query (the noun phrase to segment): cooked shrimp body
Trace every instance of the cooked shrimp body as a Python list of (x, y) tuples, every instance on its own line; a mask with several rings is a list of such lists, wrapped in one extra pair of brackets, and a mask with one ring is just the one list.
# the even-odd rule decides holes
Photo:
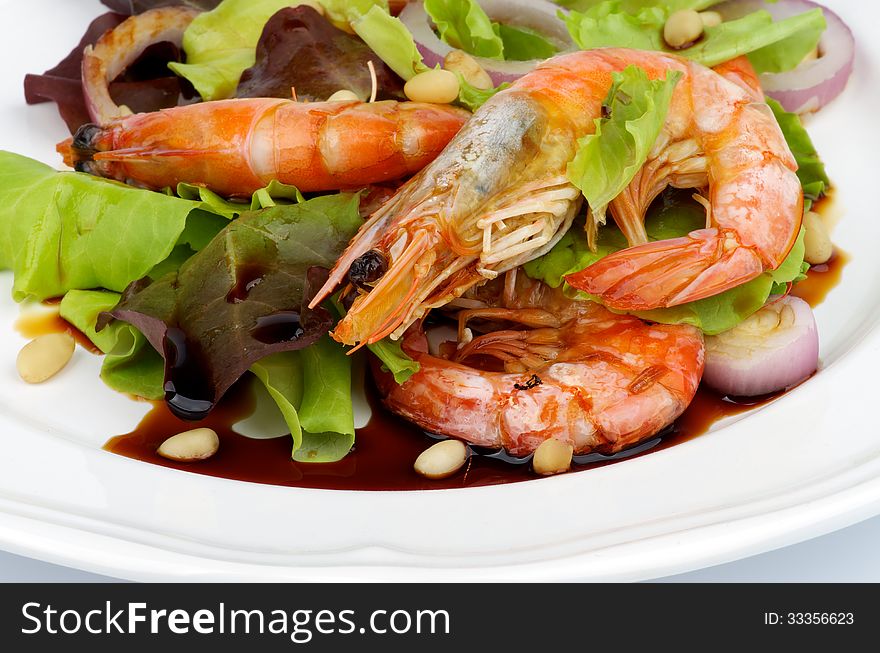
[(173, 187), (180, 182), (199, 184), (228, 196), (248, 196), (274, 179), (297, 187), (303, 191), (337, 190), (397, 179), (417, 172), (437, 156), (471, 114), (452, 106), (388, 101), (372, 103), (350, 102), (304, 103), (280, 99), (234, 99), (195, 104), (117, 118), (102, 127), (87, 126), (58, 146), (67, 164), (93, 174), (154, 188)]
[[(523, 323), (529, 327), (485, 333), (460, 346), (450, 359), (430, 355), (426, 335), (415, 325), (403, 338), (402, 348), (420, 364), (420, 371), (400, 386), (380, 371), (377, 376), (387, 407), (429, 431), (461, 439), (481, 447), (502, 448), (519, 457), (532, 453), (544, 440), (554, 438), (571, 445), (577, 455), (591, 452), (614, 453), (653, 436), (675, 420), (691, 402), (702, 375), (704, 360), (703, 338), (699, 330), (689, 326), (650, 325), (636, 318), (615, 314), (595, 303), (570, 301), (543, 285), (528, 297), (553, 297), (552, 303), (509, 309), (490, 308), (465, 311), (461, 316), (462, 323), (479, 318)], [(469, 361), (484, 361), (488, 358), (503, 362), (504, 371), (488, 372), (469, 365)]]
[[(772, 112), (764, 100), (755, 72), (746, 58), (738, 58), (711, 71), (691, 63), (692, 75), (679, 83), (670, 114), (648, 160), (625, 191), (612, 202), (611, 211), (631, 247), (603, 259), (566, 279), (571, 285), (601, 298), (603, 304), (618, 310), (643, 310), (674, 306), (712, 296), (750, 280), (782, 264), (798, 236), (803, 218), (803, 192), (796, 174), (797, 165)], [(677, 239), (648, 243), (643, 220), (646, 209), (668, 184), (680, 188), (704, 188), (707, 211), (707, 227)]]
[[(429, 310), (445, 304), (471, 287), (547, 252), (568, 229), (582, 201), (580, 192), (567, 180), (566, 171), (581, 137), (593, 133), (612, 83), (612, 74), (636, 64), (653, 79), (665, 78), (669, 71), (681, 72), (663, 130), (643, 169), (610, 210), (632, 246), (570, 278), (570, 282), (595, 295), (613, 309), (632, 310), (679, 304), (715, 294), (780, 265), (796, 239), (802, 218), (802, 192), (795, 173), (796, 164), (767, 105), (757, 101), (746, 66), (740, 62), (722, 74), (670, 54), (622, 49), (599, 49), (553, 57), (484, 104), (435, 161), (414, 178), (365, 224), (333, 271), (315, 302), (325, 298), (368, 258), (382, 261), (383, 276), (359, 287), (359, 296), (333, 336), (346, 344), (373, 342), (387, 335), (398, 337)], [(706, 228), (679, 240), (648, 244), (642, 219), (649, 204), (668, 185), (685, 188), (707, 188), (711, 209)]]

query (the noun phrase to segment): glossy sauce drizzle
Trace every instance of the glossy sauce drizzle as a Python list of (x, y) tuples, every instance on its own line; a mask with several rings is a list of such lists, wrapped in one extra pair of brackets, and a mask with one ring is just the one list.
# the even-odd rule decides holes
[[(426, 480), (415, 473), (412, 466), (417, 456), (436, 440), (413, 425), (385, 410), (372, 387), (367, 390), (373, 414), (368, 426), (358, 430), (355, 449), (340, 462), (327, 464), (301, 463), (290, 460), (291, 438), (285, 437), (268, 440), (254, 440), (235, 433), (231, 427), (250, 415), (255, 405), (245, 386), (238, 385), (217, 406), (207, 419), (196, 423), (183, 421), (174, 416), (163, 402), (154, 402), (152, 409), (133, 432), (113, 438), (103, 447), (108, 451), (146, 462), (211, 476), (275, 485), (322, 489), (351, 490), (413, 490), (473, 487), (524, 481), (538, 477), (531, 471), (529, 459), (512, 459), (501, 452), (476, 451), (463, 471), (450, 478), (438, 481)], [(775, 396), (755, 400), (741, 401), (722, 397), (701, 389), (684, 415), (661, 435), (637, 447), (609, 457), (595, 454), (576, 458), (574, 471), (596, 468), (673, 446), (701, 435), (718, 420), (737, 415), (773, 400)], [(156, 452), (163, 439), (196, 426), (205, 426), (217, 430), (221, 443), (219, 451), (213, 458), (198, 463), (182, 464), (161, 458)]]
[(94, 354), (102, 353), (91, 341), (87, 336), (61, 317), (57, 310), (46, 310), (42, 311), (22, 314), (15, 322), (15, 328), (24, 338), (33, 339), (40, 336), (55, 333), (68, 333), (73, 336), (79, 346)]
[(802, 298), (814, 308), (820, 305), (826, 298), (829, 292), (840, 283), (845, 266), (849, 263), (850, 257), (847, 253), (835, 248), (832, 258), (825, 264), (811, 267), (807, 279), (796, 284), (792, 290), (792, 295)]

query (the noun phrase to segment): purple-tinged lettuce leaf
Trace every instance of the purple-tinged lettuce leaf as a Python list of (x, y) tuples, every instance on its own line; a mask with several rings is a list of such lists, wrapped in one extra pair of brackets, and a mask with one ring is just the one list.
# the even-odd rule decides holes
[(304, 349), (326, 334), (332, 326), (332, 317), (325, 309), (308, 310), (307, 304), (320, 279), (310, 279), (316, 268), (331, 268), (363, 221), (358, 214), (359, 196), (353, 193), (319, 197), (296, 205), (283, 205), (247, 213), (231, 223), (202, 250), (175, 271), (157, 281), (144, 280), (130, 285), (116, 308), (107, 315), (134, 325), (165, 358), (165, 390), (167, 403), (180, 417), (199, 418), (205, 415), (236, 380), (256, 362), (274, 353)]
[(295, 89), (297, 99), (303, 101), (323, 101), (340, 89), (352, 90), (363, 101), (370, 97), (372, 85), (367, 62), (372, 61), (376, 71), (379, 99), (402, 99), (402, 81), (362, 40), (335, 27), (312, 8), (304, 5), (298, 7), (283, 9), (272, 16), (264, 28), (256, 49), (255, 65), (243, 72), (235, 97), (291, 97), (291, 89)]

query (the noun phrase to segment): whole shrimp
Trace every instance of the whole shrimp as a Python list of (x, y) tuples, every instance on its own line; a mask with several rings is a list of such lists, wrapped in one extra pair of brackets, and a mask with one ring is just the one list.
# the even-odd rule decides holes
[[(594, 132), (615, 73), (636, 64), (655, 80), (672, 71), (681, 71), (662, 132), (643, 170), (610, 209), (632, 246), (568, 279), (614, 309), (631, 310), (677, 305), (721, 292), (780, 265), (793, 245), (801, 225), (803, 200), (794, 160), (768, 106), (758, 99), (747, 64), (740, 61), (720, 73), (669, 54), (621, 49), (599, 49), (553, 57), (484, 104), (432, 164), (411, 180), (361, 228), (314, 302), (319, 303), (347, 278), (360, 292), (333, 336), (346, 344), (372, 343), (388, 335), (396, 338), (429, 310), (444, 305), (474, 286), (545, 253), (564, 235), (580, 207), (582, 196), (566, 177), (566, 167), (575, 155), (578, 139)], [(649, 204), (665, 186), (708, 188), (708, 227), (680, 239), (647, 244), (642, 220)]]
[(128, 108), (114, 105), (107, 84), (153, 42), (167, 40), (179, 43), (185, 28), (198, 12), (181, 7), (164, 7), (133, 16), (100, 38), (94, 48), (86, 48), (83, 60), (83, 77), (90, 113), (96, 124), (87, 124), (57, 147), (67, 164), (80, 171), (154, 188), (174, 187), (180, 182), (199, 184), (228, 196), (249, 196), (273, 180), (291, 184), (306, 192), (352, 188), (400, 178), (417, 172), (436, 157), (471, 114), (452, 106), (389, 101), (370, 103), (356, 101), (305, 103), (282, 99), (236, 99), (200, 103), (134, 115)]
[(180, 182), (196, 183), (228, 196), (249, 196), (273, 180), (294, 185), (304, 192), (350, 188), (396, 179), (419, 171), (438, 155), (471, 114), (450, 106), (387, 101), (374, 103), (348, 102), (301, 103), (290, 100), (260, 98), (213, 101), (124, 117), (99, 128), (91, 124), (80, 129), (72, 141), (66, 141), (59, 146), (67, 164), (79, 170), (122, 181), (133, 181), (152, 188), (174, 187)]
[[(462, 343), (448, 359), (430, 354), (426, 334), (414, 325), (401, 342), (404, 351), (420, 363), (420, 370), (401, 386), (380, 370), (376, 375), (387, 407), (427, 430), (461, 439), (478, 446), (504, 449), (516, 456), (530, 455), (545, 439), (554, 438), (571, 445), (577, 455), (590, 452), (615, 453), (654, 435), (677, 418), (692, 401), (703, 372), (704, 349), (701, 331), (691, 326), (650, 325), (634, 317), (615, 314), (595, 303), (569, 300), (561, 292), (519, 275), (509, 286), (500, 307), (497, 302), (459, 312), (459, 339)], [(467, 341), (465, 325), (480, 318), (526, 326), (485, 333)], [(486, 371), (470, 365), (470, 361), (499, 360), (505, 371)], [(472, 306), (483, 302), (470, 300)]]

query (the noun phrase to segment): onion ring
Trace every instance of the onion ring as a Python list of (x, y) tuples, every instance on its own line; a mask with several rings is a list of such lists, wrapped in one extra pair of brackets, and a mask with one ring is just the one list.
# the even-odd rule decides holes
[(164, 7), (151, 10), (128, 18), (115, 28), (105, 33), (94, 45), (85, 48), (82, 64), (83, 90), (87, 109), (93, 122), (99, 125), (105, 125), (115, 119), (131, 115), (131, 111), (128, 107), (116, 105), (110, 94), (109, 85), (151, 45), (162, 42), (170, 42), (181, 48), (184, 31), (200, 12), (187, 7)]

